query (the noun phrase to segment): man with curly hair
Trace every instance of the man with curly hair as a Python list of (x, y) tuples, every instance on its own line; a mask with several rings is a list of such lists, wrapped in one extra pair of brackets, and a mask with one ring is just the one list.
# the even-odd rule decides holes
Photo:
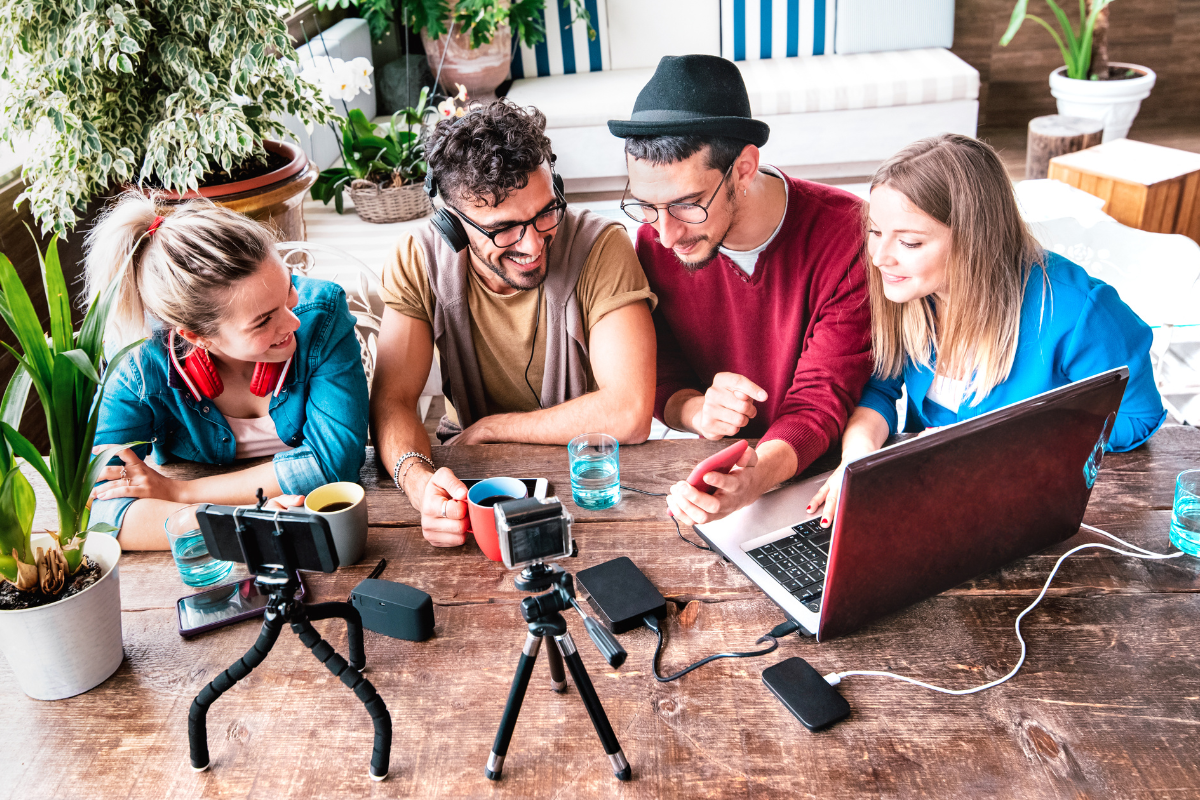
[(436, 222), (400, 239), (383, 276), (385, 304), (371, 402), (373, 441), (397, 484), (421, 514), (424, 538), (438, 547), (463, 545), (467, 526), (466, 487), (448, 468), (433, 469), (427, 434), (415, 410), (437, 346), (448, 408), (437, 432), (444, 444), (511, 442), (565, 444), (578, 433), (606, 431), (624, 444), (644, 441), (650, 430), (655, 384), (655, 337), (651, 314), (655, 301), (624, 226), (590, 212), (569, 209), (553, 174), (553, 158), (542, 112), (499, 101), (438, 124), (427, 143), (429, 183), (446, 205)]

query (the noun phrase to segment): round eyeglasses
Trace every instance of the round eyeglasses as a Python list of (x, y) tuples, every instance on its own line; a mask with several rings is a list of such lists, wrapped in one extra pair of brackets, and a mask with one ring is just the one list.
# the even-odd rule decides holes
[(457, 209), (454, 209), (458, 216), (490, 240), (497, 248), (508, 248), (520, 242), (524, 237), (527, 227), (531, 225), (540, 233), (547, 233), (553, 230), (560, 224), (566, 209), (566, 202), (560, 199), (553, 205), (545, 209), (533, 218), (522, 222), (511, 223), (497, 229), (489, 230), (479, 225)]
[[(730, 174), (733, 166), (732, 162), (723, 175), (720, 182), (704, 205), (693, 203), (665, 203), (665, 208), (668, 214), (677, 220), (690, 224), (700, 224), (707, 220), (709, 208)], [(652, 224), (658, 221), (660, 205), (646, 203), (626, 202), (624, 196), (628, 191), (628, 180), (620, 205), (623, 212), (632, 219), (640, 223)]]

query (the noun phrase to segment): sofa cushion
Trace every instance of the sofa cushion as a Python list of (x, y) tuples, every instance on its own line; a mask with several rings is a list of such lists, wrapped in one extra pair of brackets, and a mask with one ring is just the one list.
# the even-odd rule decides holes
[(609, 25), (609, 48), (613, 70), (655, 67), (663, 56), (693, 54), (720, 55), (720, 0), (606, 0)]
[(515, 49), (511, 69), (512, 78), (516, 79), (598, 72), (610, 69), (609, 38), (606, 0), (583, 0), (597, 35), (589, 40), (586, 21), (580, 20), (572, 22), (573, 8), (569, 0), (546, 0), (542, 13), (546, 33), (545, 40), (531, 49), (522, 43)]
[[(945, 49), (929, 49), (846, 55), (808, 56), (737, 62), (747, 86), (755, 118), (782, 114), (874, 108), (978, 99), (980, 77), (975, 69)], [(519, 105), (534, 105), (546, 114), (549, 128), (604, 126), (609, 119), (629, 119), (637, 94), (654, 73), (650, 68), (514, 81), (507, 96)]]
[(743, 61), (833, 53), (836, 0), (721, 0), (721, 56), (736, 61)]
[(955, 7), (954, 0), (854, 0), (837, 0), (836, 29), (833, 52), (845, 54), (926, 48), (931, 47), (950, 48), (953, 43)]

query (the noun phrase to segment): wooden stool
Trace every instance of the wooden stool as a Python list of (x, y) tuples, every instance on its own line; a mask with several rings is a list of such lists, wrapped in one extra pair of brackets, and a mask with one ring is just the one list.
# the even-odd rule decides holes
[(1104, 127), (1103, 120), (1055, 115), (1034, 118), (1028, 125), (1027, 154), (1025, 179), (1046, 179), (1050, 160), (1057, 156), (1082, 150), (1101, 143)]
[(1076, 153), (1058, 156), (1050, 160), (1048, 178), (1059, 180), (1105, 200), (1104, 211), (1122, 224), (1145, 231), (1183, 234), (1200, 243), (1200, 154), (1120, 138)]

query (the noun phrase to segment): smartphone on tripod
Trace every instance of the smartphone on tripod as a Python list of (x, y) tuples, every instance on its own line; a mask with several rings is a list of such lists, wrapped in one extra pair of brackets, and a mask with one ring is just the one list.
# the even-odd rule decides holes
[[(185, 639), (237, 622), (261, 616), (267, 604), (268, 595), (260, 590), (252, 576), (237, 582), (223, 585), (181, 598), (177, 600), (178, 633)], [(302, 601), (307, 593), (298, 571), (295, 578), (301, 585), (295, 599)]]

